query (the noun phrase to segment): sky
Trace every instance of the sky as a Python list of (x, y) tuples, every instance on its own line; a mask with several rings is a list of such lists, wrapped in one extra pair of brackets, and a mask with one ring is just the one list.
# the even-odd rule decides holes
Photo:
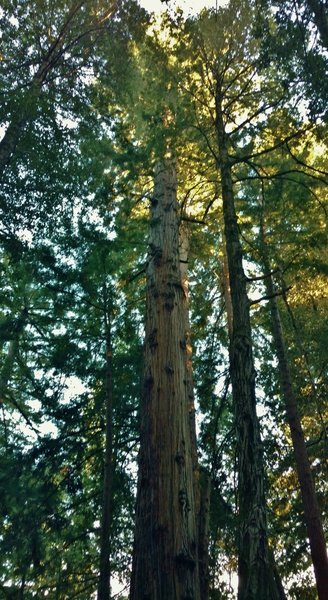
[[(224, 0), (177, 0), (176, 2), (172, 1), (169, 3), (171, 6), (175, 5), (182, 8), (186, 14), (196, 14), (200, 12), (203, 8), (216, 8), (216, 7), (226, 3)], [(166, 9), (166, 3), (159, 0), (138, 0), (141, 6), (149, 11), (158, 12)]]

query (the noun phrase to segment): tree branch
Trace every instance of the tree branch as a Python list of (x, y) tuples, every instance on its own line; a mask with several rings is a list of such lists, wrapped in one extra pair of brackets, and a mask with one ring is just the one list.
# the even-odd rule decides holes
[(234, 158), (234, 164), (245, 162), (253, 158), (267, 154), (285, 145), (290, 141), (299, 137), (303, 134), (313, 129), (313, 125), (311, 124), (301, 130), (296, 132), (295, 132), (283, 139), (278, 141), (277, 143), (268, 148), (263, 149), (262, 151), (257, 152), (244, 156)]
[(254, 305), (266, 300), (269, 300), (275, 297), (280, 296), (285, 296), (283, 295), (293, 287), (291, 286), (288, 287), (269, 295), (265, 295), (261, 297), (254, 300), (250, 300), (249, 303), (250, 306)]

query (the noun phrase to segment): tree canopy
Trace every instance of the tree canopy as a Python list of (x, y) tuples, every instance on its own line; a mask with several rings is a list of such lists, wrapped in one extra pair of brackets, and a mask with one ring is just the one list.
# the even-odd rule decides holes
[(10, 0), (1, 4), (0, 107), (0, 463), (0, 596), (6, 600), (20, 598), (123, 600), (133, 600), (256, 600), (323, 600), (328, 587), (327, 536), (328, 373), (327, 200), (327, 6), (325, 1), (232, 0), (189, 17), (166, 1), (160, 15), (146, 12), (136, 1), (68, 0)]

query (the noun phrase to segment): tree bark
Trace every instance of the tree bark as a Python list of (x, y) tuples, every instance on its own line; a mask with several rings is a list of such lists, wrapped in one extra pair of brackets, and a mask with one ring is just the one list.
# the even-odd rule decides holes
[(216, 123), (219, 152), (224, 219), (233, 318), (232, 331), (229, 350), (232, 390), (235, 412), (238, 470), (239, 537), (238, 550), (238, 573), (239, 579), (238, 600), (278, 600), (280, 596), (269, 557), (262, 449), (258, 417), (256, 413), (255, 372), (252, 346), (249, 304), (246, 286), (246, 278), (243, 267), (237, 217), (235, 207), (230, 160), (222, 110), (220, 81), (217, 81), (216, 104)]
[(192, 448), (188, 407), (187, 362), (187, 342), (185, 332), (185, 295), (181, 280), (179, 257), (179, 240), (175, 170), (171, 161), (165, 161), (156, 170), (154, 196), (151, 203), (149, 254), (147, 272), (147, 312), (146, 317), (144, 385), (141, 409), (141, 438), (136, 515), (135, 540), (130, 596), (131, 600), (199, 600), (199, 590)]
[(181, 281), (185, 296), (185, 334), (187, 359), (186, 368), (187, 394), (191, 445), (193, 472), (194, 490), (195, 508), (197, 531), (198, 564), (200, 588), (200, 600), (207, 600), (209, 593), (209, 557), (208, 553), (209, 539), (209, 518), (210, 496), (210, 477), (205, 473), (200, 472), (197, 449), (197, 443), (194, 389), (192, 363), (192, 354), (191, 331), (189, 315), (189, 288), (188, 267), (189, 245), (189, 233), (186, 225), (182, 223), (179, 230), (180, 238), (180, 243), (179, 248)]
[(285, 405), (287, 421), (289, 426), (294, 452), (297, 473), (300, 485), (304, 514), (314, 570), (319, 600), (326, 600), (328, 592), (328, 560), (325, 540), (320, 511), (318, 503), (303, 431), (296, 397), (293, 389), (281, 323), (278, 304), (273, 283), (263, 227), (262, 222), (262, 257), (265, 270), (267, 295), (271, 297), (270, 302), (270, 308), (273, 340), (275, 344), (278, 362), (281, 388)]
[(196, 514), (198, 514), (200, 506), (199, 471), (197, 448), (196, 421), (195, 418), (195, 403), (192, 364), (192, 355), (191, 332), (189, 314), (189, 288), (188, 267), (189, 245), (189, 233), (186, 225), (182, 223), (179, 228), (179, 254), (181, 283), (184, 294), (184, 300), (183, 304), (184, 310), (184, 335), (186, 343), (186, 377), (187, 399), (187, 405), (189, 417), (189, 421), (191, 445), (194, 485), (194, 493)]
[(209, 542), (210, 520), (210, 507), (211, 485), (211, 477), (207, 472), (203, 471), (200, 474), (200, 498), (199, 521), (198, 527), (199, 531), (198, 550), (199, 569), (200, 589), (200, 600), (208, 600), (209, 596), (209, 583), (210, 579), (209, 574)]
[(111, 542), (110, 533), (112, 517), (113, 471), (113, 363), (110, 307), (108, 304), (108, 292), (105, 288), (104, 293), (105, 308), (104, 306), (104, 321), (106, 345), (106, 364), (105, 387), (105, 405), (106, 409), (105, 426), (105, 451), (102, 512), (100, 535), (100, 566), (98, 586), (97, 600), (110, 600), (110, 578), (111, 574), (110, 563)]
[(232, 336), (233, 326), (233, 314), (231, 298), (230, 281), (228, 261), (227, 254), (227, 247), (225, 237), (223, 234), (223, 271), (222, 275), (223, 275), (222, 281), (224, 298), (227, 317), (227, 321), (229, 338), (230, 340)]

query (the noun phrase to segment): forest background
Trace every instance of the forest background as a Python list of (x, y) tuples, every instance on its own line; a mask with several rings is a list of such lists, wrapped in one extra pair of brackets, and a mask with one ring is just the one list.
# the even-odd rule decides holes
[[(143, 391), (145, 316), (150, 217), (156, 167), (164, 156), (175, 157), (180, 230), (188, 236), (188, 290), (199, 468), (206, 483), (208, 599), (236, 598), (240, 525), (240, 437), (229, 355), (233, 324), (227, 227), (224, 223), (224, 147), (227, 153), (238, 219), (238, 232), (249, 301), (256, 380), (257, 415), (261, 433), (268, 539), (288, 599), (307, 600), (318, 598), (302, 498), (282, 366), (286, 365), (314, 484), (324, 531), (327, 527), (327, 385), (328, 381), (327, 260), (327, 69), (328, 29), (325, 2), (234, 1), (187, 16), (168, 1), (160, 16), (149, 13), (135, 1), (4, 0), (0, 12), (1, 31), (0, 254), (1, 281), (0, 332), (1, 471), (0, 476), (0, 598), (101, 599), (101, 573), (113, 581), (111, 598), (127, 599), (132, 562), (140, 430), (140, 401)], [(282, 346), (277, 343), (274, 315), (279, 317)]]

